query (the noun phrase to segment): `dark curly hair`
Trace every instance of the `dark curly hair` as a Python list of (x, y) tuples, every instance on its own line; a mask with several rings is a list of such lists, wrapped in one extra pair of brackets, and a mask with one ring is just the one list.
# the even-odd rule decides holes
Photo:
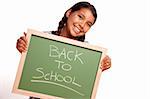
[[(63, 28), (65, 23), (67, 22), (67, 18), (66, 15), (67, 11), (71, 9), (71, 13), (72, 12), (82, 9), (80, 8), (86, 8), (90, 9), (90, 10), (95, 18), (94, 22), (94, 24), (97, 18), (97, 13), (95, 7), (88, 2), (79, 2), (77, 3), (71, 7), (71, 8), (66, 11), (62, 19), (59, 23), (59, 25), (57, 31), (52, 31), (52, 34), (58, 35), (59, 37), (62, 28)], [(84, 42), (85, 38), (85, 35), (82, 36), (73, 38), (76, 40)]]

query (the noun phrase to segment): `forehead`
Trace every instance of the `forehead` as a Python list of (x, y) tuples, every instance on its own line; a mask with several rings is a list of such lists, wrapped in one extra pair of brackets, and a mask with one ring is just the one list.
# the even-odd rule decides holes
[(93, 23), (95, 19), (90, 9), (86, 8), (81, 8), (80, 10), (74, 11), (78, 14), (84, 15), (85, 18)]

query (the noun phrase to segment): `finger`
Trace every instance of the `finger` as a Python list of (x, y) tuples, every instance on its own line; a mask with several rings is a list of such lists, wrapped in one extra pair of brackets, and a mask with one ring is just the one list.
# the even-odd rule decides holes
[(24, 36), (26, 37), (27, 33), (24, 32)]
[(110, 58), (107, 54), (104, 58), (104, 60), (109, 60)]
[(27, 50), (23, 47), (19, 46), (17, 48), (20, 53), (25, 52)]
[(26, 50), (27, 49), (26, 46), (25, 46), (22, 44), (18, 44), (18, 47), (23, 49)]
[(109, 69), (111, 66), (106, 64), (103, 64), (101, 67), (102, 71)]
[(23, 50), (21, 47), (17, 46), (16, 47), (17, 49), (21, 54)]
[(111, 64), (111, 58), (108, 56), (107, 55), (104, 59), (104, 62), (108, 64)]
[(106, 68), (103, 68), (102, 71), (104, 71), (110, 68), (110, 67)]
[(19, 49), (21, 53), (27, 51), (21, 47)]
[(27, 40), (25, 36), (23, 36), (19, 38), (22, 39), (27, 45)]
[(27, 48), (27, 44), (25, 44), (23, 40), (19, 39), (18, 40), (16, 46), (17, 47), (23, 47), (25, 50)]
[(23, 40), (19, 39), (18, 40), (16, 46), (17, 47), (22, 47), (26, 49), (27, 48), (27, 44), (25, 44)]
[(103, 70), (102, 71), (109, 69), (111, 66), (111, 61), (105, 60), (103, 60), (101, 64), (101, 67), (99, 67)]
[(23, 44), (24, 47), (27, 47), (26, 41), (25, 43), (24, 40), (20, 39), (18, 41), (19, 46), (21, 44)]

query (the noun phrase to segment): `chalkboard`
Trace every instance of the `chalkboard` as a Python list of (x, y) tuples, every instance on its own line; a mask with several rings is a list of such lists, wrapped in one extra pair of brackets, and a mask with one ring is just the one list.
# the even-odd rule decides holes
[(74, 40), (50, 34), (37, 31), (36, 30), (28, 29), (27, 35), (28, 43), (28, 48), (27, 52), (23, 53), (22, 54), (17, 73), (16, 78), (14, 83), (13, 92), (16, 93), (25, 95), (30, 96), (38, 97), (42, 98), (59, 99), (65, 98), (63, 99), (95, 99), (96, 91), (98, 86), (98, 82), (102, 71), (101, 72), (100, 66), (101, 60), (104, 56), (106, 52), (106, 49), (104, 48), (88, 44), (88, 43), (81, 42)]

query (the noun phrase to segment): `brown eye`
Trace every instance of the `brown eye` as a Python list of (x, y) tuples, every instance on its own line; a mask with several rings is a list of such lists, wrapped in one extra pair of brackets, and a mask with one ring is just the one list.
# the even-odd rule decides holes
[(77, 16), (81, 19), (82, 19), (84, 18), (80, 15)]
[(88, 24), (89, 27), (92, 27), (90, 26), (92, 25)]
[(90, 28), (92, 25), (91, 23), (87, 23)]

